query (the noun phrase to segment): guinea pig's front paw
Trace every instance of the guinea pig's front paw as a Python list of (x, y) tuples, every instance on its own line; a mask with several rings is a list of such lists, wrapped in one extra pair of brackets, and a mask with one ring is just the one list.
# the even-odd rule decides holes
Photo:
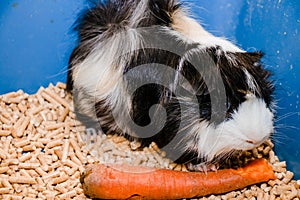
[(188, 163), (187, 166), (188, 170), (193, 171), (205, 172), (206, 173), (210, 171), (217, 171), (219, 167), (219, 166), (220, 165), (216, 164), (208, 163), (210, 164), (204, 163), (197, 164), (195, 165), (191, 163)]

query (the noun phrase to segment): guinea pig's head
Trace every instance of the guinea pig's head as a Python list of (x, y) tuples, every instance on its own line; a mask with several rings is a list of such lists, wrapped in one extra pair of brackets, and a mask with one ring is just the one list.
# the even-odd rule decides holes
[(253, 149), (257, 147), (266, 141), (271, 136), (274, 131), (273, 121), (274, 117), (273, 113), (264, 99), (259, 97), (252, 93), (250, 93), (245, 95), (245, 99), (238, 107), (231, 111), (228, 118), (223, 122), (217, 125), (214, 136), (215, 142), (211, 150), (213, 155), (226, 155), (226, 153), (235, 151), (236, 150), (241, 150), (243, 151)]
[[(249, 150), (257, 147), (269, 139), (274, 131), (274, 104), (272, 95), (274, 88), (272, 82), (269, 80), (270, 72), (263, 68), (260, 61), (262, 56), (260, 52), (249, 53), (245, 52), (224, 52), (220, 46), (215, 48), (211, 48), (207, 51), (213, 59), (219, 70), (225, 91), (224, 101), (220, 100), (220, 104), (225, 104), (224, 118), (215, 120), (213, 119), (212, 102), (211, 97), (203, 98), (206, 95), (212, 95), (202, 91), (201, 103), (199, 101), (200, 110), (206, 111), (201, 116), (206, 120), (202, 120), (194, 131), (198, 132), (196, 142), (199, 155), (209, 161), (215, 159), (223, 159), (235, 152)], [(204, 99), (207, 99), (207, 103), (206, 104)]]

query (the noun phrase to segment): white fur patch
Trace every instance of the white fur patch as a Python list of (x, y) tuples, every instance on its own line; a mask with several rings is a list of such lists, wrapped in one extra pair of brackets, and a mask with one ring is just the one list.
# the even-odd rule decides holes
[[(135, 50), (140, 48), (139, 34), (133, 29), (127, 31), (123, 31), (115, 34), (104, 42), (100, 43), (94, 48), (92, 52), (84, 61), (77, 65), (76, 64), (73, 77), (74, 79), (74, 85), (77, 87), (81, 87), (91, 94), (95, 92), (95, 96), (100, 96), (107, 95), (119, 80), (128, 61), (131, 57), (131, 53)], [(95, 86), (99, 87), (101, 88), (96, 88)]]
[(213, 36), (212, 34), (208, 32), (195, 20), (189, 17), (188, 17), (186, 13), (182, 11), (179, 11), (174, 13), (172, 17), (173, 21), (172, 28), (180, 33), (187, 38), (192, 41), (200, 44), (207, 48), (220, 46), (224, 51), (235, 52), (244, 52), (243, 50), (238, 47), (227, 40), (222, 38)]
[(141, 1), (140, 1), (134, 11), (134, 12), (131, 17), (129, 21), (130, 25), (128, 26), (133, 27), (137, 27), (141, 20), (142, 20), (147, 16), (149, 12), (148, 8), (149, 2), (149, 0), (143, 0)]
[(103, 42), (99, 42), (94, 48), (88, 57), (80, 63), (74, 66), (73, 78), (74, 82), (74, 86), (78, 91), (82, 90), (90, 96), (85, 98), (92, 98), (94, 102), (87, 104), (83, 101), (84, 97), (79, 101), (77, 103), (82, 105), (78, 105), (83, 113), (89, 116), (95, 116), (95, 103), (104, 100), (113, 108), (120, 111), (125, 109), (121, 109), (126, 105), (128, 106), (126, 109), (130, 110), (131, 106), (128, 95), (126, 95), (123, 79), (123, 71), (129, 59), (130, 61), (132, 52), (137, 49), (141, 48), (141, 42), (139, 33), (134, 29), (130, 29), (115, 34), (111, 37)]
[[(206, 122), (201, 122), (192, 125), (194, 126), (189, 135), (191, 136), (196, 133), (198, 149), (200, 156), (206, 157), (208, 161), (212, 160), (216, 156), (228, 153), (234, 150), (250, 150), (260, 145), (267, 140), (274, 131), (273, 123), (274, 115), (267, 107), (265, 102), (261, 99), (256, 98), (254, 95), (248, 95), (247, 100), (241, 104), (237, 110), (232, 114), (232, 118), (218, 125), (210, 124)], [(190, 140), (190, 143), (187, 143), (187, 149), (195, 140), (194, 136), (194, 141)]]

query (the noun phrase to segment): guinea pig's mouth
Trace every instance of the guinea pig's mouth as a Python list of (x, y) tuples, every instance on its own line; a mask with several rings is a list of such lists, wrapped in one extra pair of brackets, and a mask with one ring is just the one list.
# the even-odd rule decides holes
[(256, 147), (260, 146), (262, 144), (268, 139), (270, 138), (267, 136), (266, 136), (259, 141), (251, 140), (252, 139), (247, 139), (246, 142), (247, 143)]

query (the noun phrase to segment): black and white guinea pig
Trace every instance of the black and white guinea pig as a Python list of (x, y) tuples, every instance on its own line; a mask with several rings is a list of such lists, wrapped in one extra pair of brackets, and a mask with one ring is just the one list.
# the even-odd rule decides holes
[(252, 149), (269, 139), (274, 130), (274, 103), (272, 95), (274, 88), (272, 83), (269, 79), (270, 72), (264, 69), (260, 61), (262, 56), (261, 52), (246, 52), (225, 39), (216, 37), (209, 33), (195, 20), (188, 16), (187, 11), (182, 4), (174, 0), (107, 0), (98, 2), (92, 7), (83, 12), (77, 21), (76, 26), (79, 37), (79, 41), (70, 58), (67, 85), (68, 90), (73, 92), (75, 109), (79, 118), (84, 121), (90, 126), (97, 124), (106, 133), (124, 134), (127, 138), (139, 140), (143, 145), (148, 145), (153, 141), (157, 143), (159, 147), (166, 151), (169, 157), (179, 163), (189, 163), (192, 169), (201, 170), (205, 166), (209, 166), (213, 169), (215, 164), (220, 163), (237, 152)]

